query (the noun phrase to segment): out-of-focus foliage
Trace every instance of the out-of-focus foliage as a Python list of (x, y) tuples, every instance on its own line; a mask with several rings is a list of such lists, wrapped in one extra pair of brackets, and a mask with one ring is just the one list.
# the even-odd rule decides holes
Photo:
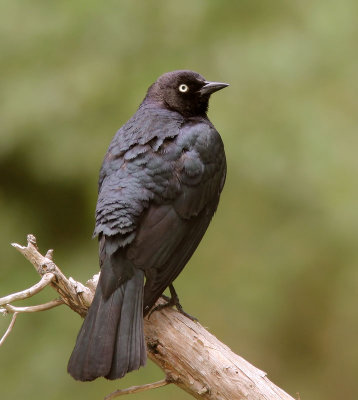
[[(0, 163), (1, 173), (0, 200), (1, 242), (0, 296), (22, 289), (36, 282), (38, 277), (31, 266), (8, 245), (13, 241), (24, 243), (27, 232), (36, 234), (42, 250), (55, 247), (55, 259), (66, 274), (84, 281), (97, 271), (97, 244), (91, 240), (98, 171), (105, 151), (114, 133), (135, 111), (149, 85), (163, 72), (184, 68), (196, 70), (209, 79), (229, 82), (232, 86), (213, 96), (209, 115), (225, 141), (228, 161), (228, 179), (217, 214), (203, 242), (176, 284), (185, 308), (234, 350), (267, 372), (272, 380), (292, 394), (300, 392), (302, 399), (319, 400), (354, 399), (358, 398), (358, 320), (357, 307), (358, 287), (357, 210), (358, 134), (357, 74), (358, 6), (357, 0), (329, 1), (188, 1), (140, 0), (78, 1), (13, 0), (2, 2), (0, 17)], [(0, 351), (0, 392), (3, 399), (98, 399), (116, 388), (161, 379), (162, 373), (152, 365), (117, 382), (101, 380), (84, 384), (76, 382), (67, 375), (66, 366), (81, 320), (72, 311), (63, 307), (40, 314), (19, 316), (14, 330)], [(188, 395), (173, 386), (133, 396), (132, 399), (189, 399)], [(52, 290), (48, 289), (30, 303), (49, 300), (55, 296)], [(0, 330), (5, 330), (10, 318), (0, 318)]]

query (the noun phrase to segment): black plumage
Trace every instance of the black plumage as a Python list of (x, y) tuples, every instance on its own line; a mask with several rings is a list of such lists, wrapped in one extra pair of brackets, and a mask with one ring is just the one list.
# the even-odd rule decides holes
[(101, 376), (111, 379), (121, 378), (128, 372), (138, 368), (146, 363), (146, 351), (143, 333), (143, 315), (147, 314), (164, 291), (176, 278), (190, 258), (201, 240), (217, 207), (226, 176), (226, 162), (223, 144), (219, 134), (207, 117), (208, 101), (212, 93), (229, 85), (206, 81), (202, 76), (192, 71), (183, 70), (165, 73), (149, 88), (146, 96), (136, 113), (117, 133), (110, 144), (100, 172), (95, 233), (99, 238), (99, 254), (101, 273), (94, 299), (80, 331), (68, 365), (68, 371), (76, 380), (89, 381)]

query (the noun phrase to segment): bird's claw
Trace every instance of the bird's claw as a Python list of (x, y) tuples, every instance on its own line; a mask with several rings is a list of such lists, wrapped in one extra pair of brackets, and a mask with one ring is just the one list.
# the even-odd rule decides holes
[(166, 302), (167, 303), (159, 304), (152, 308), (148, 315), (148, 319), (149, 319), (153, 312), (161, 310), (165, 308), (175, 306), (178, 312), (180, 313), (191, 320), (195, 322), (199, 322), (197, 318), (185, 312), (179, 301), (178, 295), (177, 294), (172, 284), (169, 287), (171, 295), (171, 297), (169, 297), (165, 295), (161, 295), (161, 296)]

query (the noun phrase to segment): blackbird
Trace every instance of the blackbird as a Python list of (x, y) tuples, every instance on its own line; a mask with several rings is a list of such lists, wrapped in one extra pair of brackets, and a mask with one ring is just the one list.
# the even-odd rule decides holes
[(200, 242), (217, 208), (226, 175), (226, 162), (223, 143), (221, 137), (207, 117), (208, 103), (211, 94), (228, 86), (228, 84), (208, 81), (198, 73), (188, 70), (179, 70), (163, 74), (149, 88), (143, 101), (134, 115), (115, 135), (106, 154), (100, 171), (94, 235), (99, 238), (99, 259), (101, 272), (94, 298), (78, 335), (76, 343), (68, 364), (68, 371), (76, 380), (90, 381), (102, 376), (108, 379), (122, 378), (127, 372), (137, 369), (146, 363), (146, 349), (143, 332), (143, 316), (147, 315), (164, 291), (169, 285), (173, 301), (180, 306), (172, 283), (187, 263)]

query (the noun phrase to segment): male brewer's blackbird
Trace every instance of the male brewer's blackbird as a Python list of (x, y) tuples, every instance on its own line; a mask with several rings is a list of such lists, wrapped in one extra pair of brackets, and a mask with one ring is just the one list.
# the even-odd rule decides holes
[(99, 239), (99, 256), (101, 272), (94, 298), (77, 338), (76, 344), (69, 361), (68, 371), (76, 380), (89, 381), (101, 376), (111, 379), (122, 378), (127, 372), (137, 369), (146, 363), (146, 350), (143, 332), (143, 316), (147, 315), (157, 300), (169, 285), (172, 297), (176, 297), (172, 283), (189, 260), (202, 238), (218, 205), (226, 174), (226, 163), (224, 149), (221, 137), (207, 117), (209, 95), (229, 85), (223, 83), (206, 81), (200, 74), (187, 70), (180, 70), (163, 74), (148, 90), (146, 96), (135, 114), (117, 133), (110, 144), (100, 172), (95, 232)]

